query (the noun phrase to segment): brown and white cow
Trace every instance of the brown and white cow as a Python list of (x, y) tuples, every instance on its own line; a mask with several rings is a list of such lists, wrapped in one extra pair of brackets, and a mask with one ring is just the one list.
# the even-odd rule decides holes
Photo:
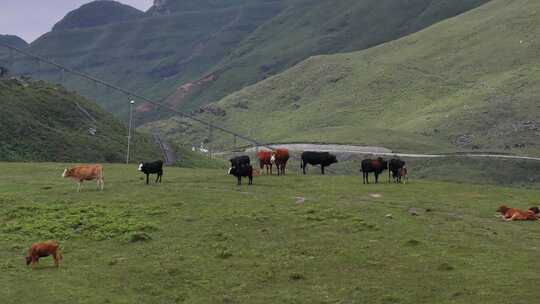
[(32, 244), (30, 248), (26, 257), (26, 264), (28, 265), (32, 264), (32, 268), (35, 269), (36, 264), (39, 262), (39, 258), (48, 256), (52, 255), (54, 260), (55, 266), (58, 267), (59, 263), (62, 258), (59, 247), (59, 243), (56, 241), (45, 241), (47, 242), (36, 243)]
[(275, 164), (278, 172), (278, 175), (285, 175), (285, 171), (287, 163), (290, 157), (289, 152), (289, 150), (285, 148), (279, 148), (274, 152), (273, 153), (271, 159), (271, 163)]
[(272, 176), (272, 167), (273, 165), (271, 161), (272, 155), (272, 151), (262, 150), (264, 151), (258, 151), (257, 153), (257, 157), (258, 157), (261, 170), (262, 170), (263, 173), (266, 166), (266, 174), (270, 173)]
[(80, 192), (81, 185), (85, 180), (89, 181), (90, 180), (97, 180), (97, 189), (103, 191), (104, 187), (103, 168), (101, 164), (95, 164), (93, 165), (83, 165), (65, 169), (61, 177), (67, 178), (71, 178), (78, 183), (77, 191)]

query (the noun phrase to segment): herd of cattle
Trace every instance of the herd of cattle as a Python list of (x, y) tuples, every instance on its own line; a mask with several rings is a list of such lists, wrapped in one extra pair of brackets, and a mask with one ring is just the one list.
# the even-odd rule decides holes
[[(392, 176), (395, 183), (405, 183), (408, 179), (408, 171), (403, 160), (395, 158), (388, 162), (380, 157), (376, 159), (363, 159), (361, 166), (361, 171), (363, 175), (363, 184), (369, 184), (369, 173), (374, 173), (375, 177), (375, 182), (378, 183), (379, 175), (385, 170), (389, 169), (389, 181)], [(288, 149), (281, 148), (274, 151), (261, 151), (257, 152), (257, 156), (261, 170), (266, 170), (266, 174), (272, 174), (274, 164), (277, 169), (278, 175), (285, 175), (285, 171), (287, 163), (290, 157)], [(321, 174), (325, 175), (325, 168), (333, 164), (338, 162), (337, 157), (329, 152), (324, 152), (306, 151), (301, 154), (301, 168), (304, 174), (306, 174), (307, 165), (319, 165), (321, 168)], [(228, 173), (236, 177), (240, 186), (242, 177), (248, 177), (250, 186), (253, 182), (254, 169), (251, 163), (250, 157), (246, 155), (242, 155), (230, 159), (231, 167)]]
[[(388, 179), (393, 178), (394, 182), (399, 183), (406, 181), (408, 172), (404, 161), (397, 159), (392, 159), (388, 162), (380, 157), (376, 159), (364, 159), (361, 164), (361, 170), (364, 184), (369, 184), (369, 173), (374, 173), (376, 183), (378, 183), (379, 176), (384, 170), (388, 170), (389, 174)], [(62, 175), (65, 178), (71, 178), (78, 184), (77, 191), (80, 192), (81, 184), (85, 181), (96, 180), (98, 189), (102, 191), (104, 187), (103, 166), (99, 164), (92, 165), (83, 165), (65, 169)], [(290, 158), (289, 149), (279, 148), (274, 151), (258, 151), (257, 156), (261, 170), (266, 170), (267, 174), (273, 174), (273, 168), (275, 165), (278, 175), (285, 175), (287, 163)], [(319, 165), (321, 168), (321, 173), (325, 175), (325, 167), (330, 166), (338, 161), (336, 156), (328, 152), (305, 151), (301, 155), (301, 168), (304, 175), (308, 165), (314, 166)], [(253, 182), (254, 171), (250, 157), (246, 155), (242, 155), (230, 159), (231, 166), (228, 172), (229, 175), (234, 175), (237, 179), (237, 184), (241, 185), (242, 177), (248, 177), (250, 186)], [(163, 161), (159, 160), (154, 162), (140, 162), (138, 170), (146, 175), (146, 184), (149, 184), (149, 174), (157, 174), (155, 182), (161, 182), (163, 174)]]
[[(407, 181), (407, 168), (404, 161), (396, 158), (387, 161), (380, 157), (376, 159), (364, 159), (361, 163), (361, 171), (363, 175), (363, 183), (369, 183), (369, 173), (374, 173), (376, 184), (384, 169), (389, 171), (388, 179), (392, 176), (394, 182), (398, 183)], [(103, 190), (104, 186), (103, 168), (101, 164), (78, 166), (65, 169), (62, 176), (66, 178), (71, 178), (78, 183), (78, 191), (79, 191), (84, 180), (97, 180), (98, 189)], [(274, 151), (257, 151), (257, 156), (261, 170), (266, 168), (266, 172), (272, 174), (272, 167), (276, 166), (278, 175), (285, 175), (286, 166), (290, 157), (288, 149), (278, 149)], [(62, 258), (57, 240), (32, 244), (26, 257), (26, 264), (35, 268), (41, 257), (53, 256), (54, 262), (57, 267)], [(326, 152), (318, 152), (306, 151), (301, 154), (301, 168), (306, 175), (307, 165), (321, 165), (321, 174), (325, 174), (324, 168), (338, 162), (336, 156)], [(249, 184), (253, 184), (254, 169), (248, 155), (242, 155), (230, 159), (231, 167), (228, 173), (236, 177), (240, 186), (242, 177), (249, 177)], [(501, 214), (502, 219), (507, 221), (524, 220), (540, 220), (540, 208), (532, 207), (527, 210), (512, 208), (502, 205), (496, 211)], [(157, 174), (156, 183), (161, 182), (163, 171), (163, 160), (152, 162), (144, 162), (139, 164), (138, 170), (146, 175), (146, 184), (149, 184), (149, 174)]]

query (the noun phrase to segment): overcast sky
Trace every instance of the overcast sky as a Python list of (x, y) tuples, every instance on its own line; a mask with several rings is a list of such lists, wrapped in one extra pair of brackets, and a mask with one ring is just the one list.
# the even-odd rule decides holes
[[(86, 3), (93, 2), (90, 0), (0, 0), (0, 34), (7, 34), (16, 35), (24, 39), (30, 43), (41, 35), (51, 30), (54, 24), (59, 21), (70, 11), (77, 8)], [(118, 2), (130, 5), (139, 9), (145, 11), (153, 4), (153, 0), (122, 0)]]

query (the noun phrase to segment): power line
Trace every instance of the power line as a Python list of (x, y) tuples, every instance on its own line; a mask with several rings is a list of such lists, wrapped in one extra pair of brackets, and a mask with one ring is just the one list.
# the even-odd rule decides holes
[(67, 72), (89, 80), (111, 89), (115, 90), (124, 94), (144, 101), (159, 107), (162, 107), (178, 115), (186, 117), (205, 125), (212, 129), (216, 129), (228, 134), (235, 136), (235, 138), (240, 138), (256, 145), (266, 147), (272, 150), (272, 148), (261, 143), (254, 139), (235, 132), (233, 131), (198, 118), (191, 114), (180, 111), (167, 104), (161, 102), (157, 102), (146, 97), (117, 86), (86, 73), (78, 71), (43, 57), (33, 54), (12, 46), (0, 42), (0, 45), (12, 51), (14, 51), (29, 57), (56, 67), (62, 71), (62, 73)]

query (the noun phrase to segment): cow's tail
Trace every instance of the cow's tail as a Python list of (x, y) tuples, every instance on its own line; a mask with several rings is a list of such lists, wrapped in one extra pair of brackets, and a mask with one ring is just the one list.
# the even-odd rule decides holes
[(300, 168), (303, 169), (304, 167), (304, 161), (305, 160), (301, 159)]

